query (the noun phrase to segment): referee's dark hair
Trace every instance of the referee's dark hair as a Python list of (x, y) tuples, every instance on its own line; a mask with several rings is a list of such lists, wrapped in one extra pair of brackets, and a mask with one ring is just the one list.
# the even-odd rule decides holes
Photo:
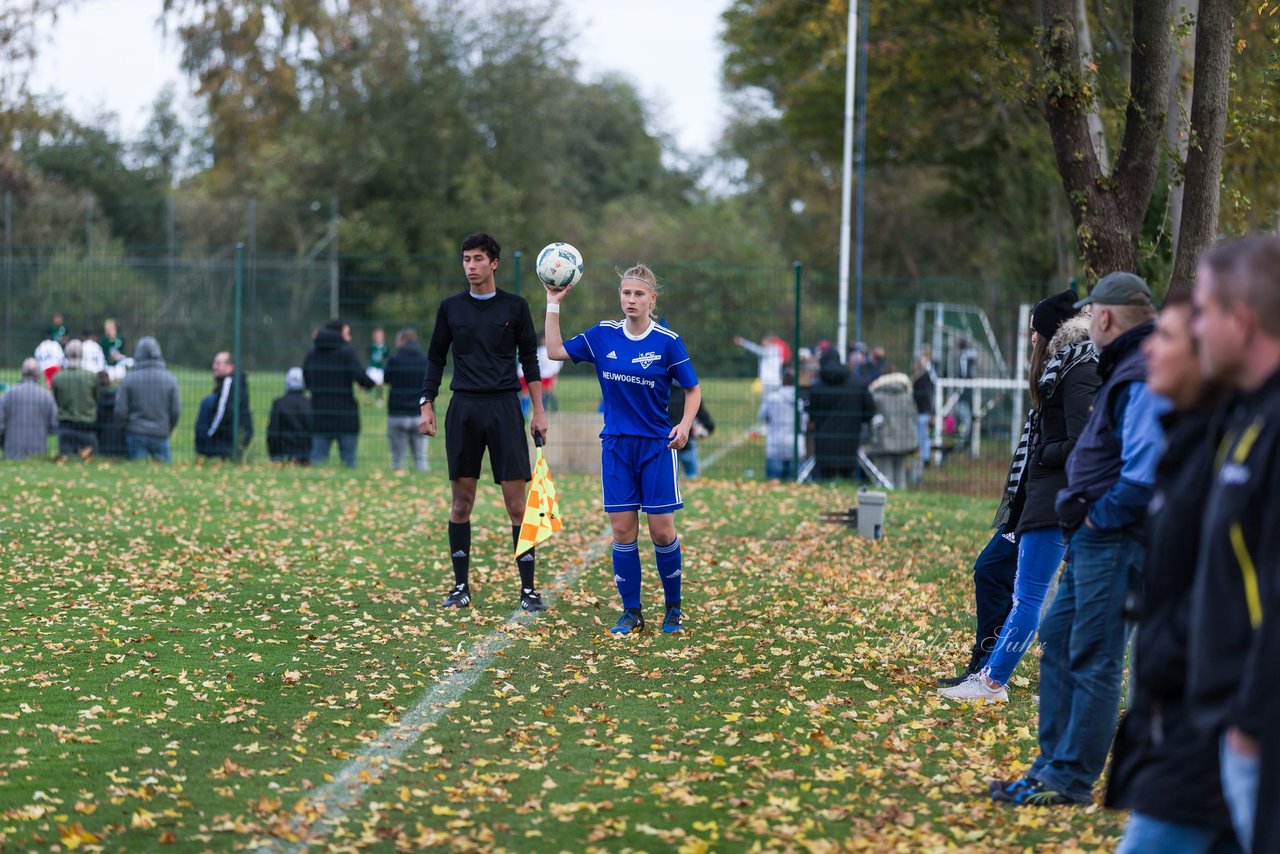
[(480, 249), (484, 251), (491, 260), (500, 260), (500, 246), (494, 237), (482, 232), (471, 234), (464, 239), (461, 245), (461, 252), (465, 253), (469, 250)]

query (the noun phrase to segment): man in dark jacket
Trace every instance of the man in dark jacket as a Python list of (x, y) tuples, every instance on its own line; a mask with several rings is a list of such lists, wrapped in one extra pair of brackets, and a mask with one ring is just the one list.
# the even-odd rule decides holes
[[(705, 405), (705, 400), (701, 400), (685, 447), (677, 450), (677, 459), (684, 477), (692, 479), (699, 475), (701, 468), (696, 442), (697, 438), (705, 438), (715, 431), (715, 423)], [(668, 403), (668, 415), (672, 426), (680, 423), (683, 419), (686, 396), (685, 389), (677, 382), (673, 382)]]
[(1194, 290), (1195, 325), (1204, 373), (1234, 388), (1235, 394), (1226, 411), (1215, 456), (1215, 469), (1204, 507), (1202, 535), (1191, 617), (1189, 697), (1197, 724), (1220, 743), (1221, 780), (1236, 835), (1245, 851), (1280, 852), (1280, 605), (1280, 516), (1275, 499), (1280, 490), (1280, 239), (1270, 236), (1235, 241), (1212, 250), (1201, 261)]
[[(230, 352), (222, 351), (215, 355), (212, 366), (215, 389), (203, 402), (196, 426), (196, 452), (203, 456), (228, 459), (240, 457), (254, 435), (247, 380), (243, 373), (238, 373)], [(240, 435), (238, 443), (234, 437), (234, 422), (238, 417)], [(239, 401), (237, 413), (233, 393)]]
[(428, 364), (427, 356), (419, 345), (417, 333), (413, 329), (405, 328), (398, 332), (395, 340), (396, 350), (384, 365), (384, 383), (389, 387), (388, 400), (387, 434), (393, 469), (398, 471), (404, 468), (407, 454), (411, 450), (416, 471), (428, 472), (428, 438), (419, 431), (420, 410), (418, 400)]
[(167, 370), (160, 346), (154, 337), (144, 336), (139, 339), (135, 348), (133, 367), (122, 380), (115, 399), (114, 420), (124, 425), (127, 452), (130, 460), (149, 459), (167, 463), (171, 460), (170, 437), (181, 415), (181, 399), (176, 378)]
[(1217, 387), (1203, 379), (1191, 330), (1190, 295), (1174, 295), (1165, 302), (1155, 331), (1143, 344), (1148, 362), (1147, 382), (1152, 391), (1168, 398), (1175, 409), (1163, 418), (1168, 447), (1158, 466), (1147, 526), (1149, 532), (1134, 642), (1128, 710), (1116, 735), (1106, 799), (1108, 807), (1131, 810), (1130, 821), (1118, 850), (1122, 854), (1169, 850), (1234, 851), (1234, 836), (1219, 782), (1218, 739), (1195, 728), (1186, 700), (1188, 624), (1199, 548), (1204, 497), (1213, 477), (1213, 448), (1210, 428), (1219, 394)]
[(1097, 372), (1102, 382), (1096, 393), (1092, 412), (1067, 461), (1067, 487), (1059, 492), (1056, 511), (1070, 546), (1059, 590), (1041, 626), (1039, 756), (1022, 780), (990, 782), (988, 791), (995, 800), (1019, 805), (1080, 804), (1091, 802), (1093, 785), (1104, 767), (1118, 716), (1125, 638), (1124, 602), (1140, 571), (1144, 550), (1141, 532), (1154, 479), (1155, 464), (1164, 448), (1159, 418), (1169, 405), (1146, 387), (1142, 343), (1153, 329), (1154, 309), (1146, 283), (1131, 273), (1115, 272), (1103, 277), (1076, 309), (1091, 305), (1090, 336), (1100, 352)]
[(369, 390), (376, 384), (367, 375), (350, 344), (350, 326), (339, 320), (332, 320), (319, 330), (312, 348), (305, 358), (303, 368), (306, 387), (310, 391), (313, 413), (313, 432), (312, 463), (327, 464), (332, 444), (337, 442), (342, 463), (350, 468), (355, 468), (360, 426), (359, 408), (352, 390), (353, 383)]
[(58, 451), (60, 456), (78, 455), (87, 460), (97, 449), (97, 435), (95, 431), (99, 385), (96, 374), (84, 368), (82, 363), (83, 346), (81, 341), (73, 340), (68, 343), (65, 352), (67, 363), (65, 368), (53, 377), (52, 391), (58, 405), (59, 425)]
[(285, 374), (285, 394), (274, 401), (270, 412), (267, 439), (268, 451), (271, 461), (306, 465), (310, 463), (313, 431), (311, 402), (306, 395), (302, 368), (292, 366)]
[(814, 437), (815, 466), (814, 480), (852, 478), (858, 470), (858, 451), (861, 444), (861, 430), (875, 415), (875, 406), (867, 387), (851, 374), (834, 350), (825, 351), (820, 360), (819, 383), (810, 390), (808, 410)]

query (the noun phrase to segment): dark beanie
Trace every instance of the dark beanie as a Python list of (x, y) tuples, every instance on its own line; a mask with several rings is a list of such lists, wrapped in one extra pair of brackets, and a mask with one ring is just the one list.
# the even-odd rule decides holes
[(1042, 337), (1048, 339), (1053, 337), (1063, 323), (1078, 313), (1074, 306), (1077, 300), (1077, 295), (1069, 289), (1045, 299), (1036, 304), (1032, 311), (1032, 328)]

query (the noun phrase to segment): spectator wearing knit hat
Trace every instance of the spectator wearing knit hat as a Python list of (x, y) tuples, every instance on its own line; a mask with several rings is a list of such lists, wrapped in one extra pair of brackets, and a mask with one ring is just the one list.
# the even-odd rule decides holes
[(1009, 486), (1013, 492), (1007, 529), (1015, 531), (1018, 554), (1012, 604), (985, 668), (960, 685), (944, 689), (942, 695), (957, 699), (1007, 700), (1007, 682), (1032, 643), (1039, 627), (1042, 605), (1066, 550), (1055, 507), (1056, 493), (1066, 485), (1066, 461), (1088, 420), (1098, 384), (1097, 351), (1089, 336), (1089, 316), (1074, 309), (1076, 295), (1068, 290), (1039, 302), (1032, 311), (1031, 407), (1012, 466)]

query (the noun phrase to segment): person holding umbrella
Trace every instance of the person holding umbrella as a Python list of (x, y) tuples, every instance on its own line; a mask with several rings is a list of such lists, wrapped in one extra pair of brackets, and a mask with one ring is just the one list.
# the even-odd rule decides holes
[[(650, 267), (636, 264), (623, 273), (618, 291), (624, 319), (603, 321), (564, 342), (560, 327), (560, 305), (572, 286), (557, 291), (548, 287), (545, 335), (548, 357), (558, 361), (588, 362), (595, 366), (602, 394), (605, 427), (601, 434), (604, 507), (610, 518), (613, 535), (613, 568), (624, 611), (610, 632), (624, 634), (645, 629), (641, 606), (640, 561), (638, 546), (639, 510), (646, 512), (657, 568), (664, 590), (666, 608), (661, 630), (669, 634), (682, 630), (681, 584), (682, 568), (681, 548), (673, 513), (683, 506), (678, 481), (677, 451), (686, 446), (703, 395), (682, 338), (653, 320), (660, 287)], [(685, 389), (684, 416), (672, 427), (667, 411), (673, 380)]]

